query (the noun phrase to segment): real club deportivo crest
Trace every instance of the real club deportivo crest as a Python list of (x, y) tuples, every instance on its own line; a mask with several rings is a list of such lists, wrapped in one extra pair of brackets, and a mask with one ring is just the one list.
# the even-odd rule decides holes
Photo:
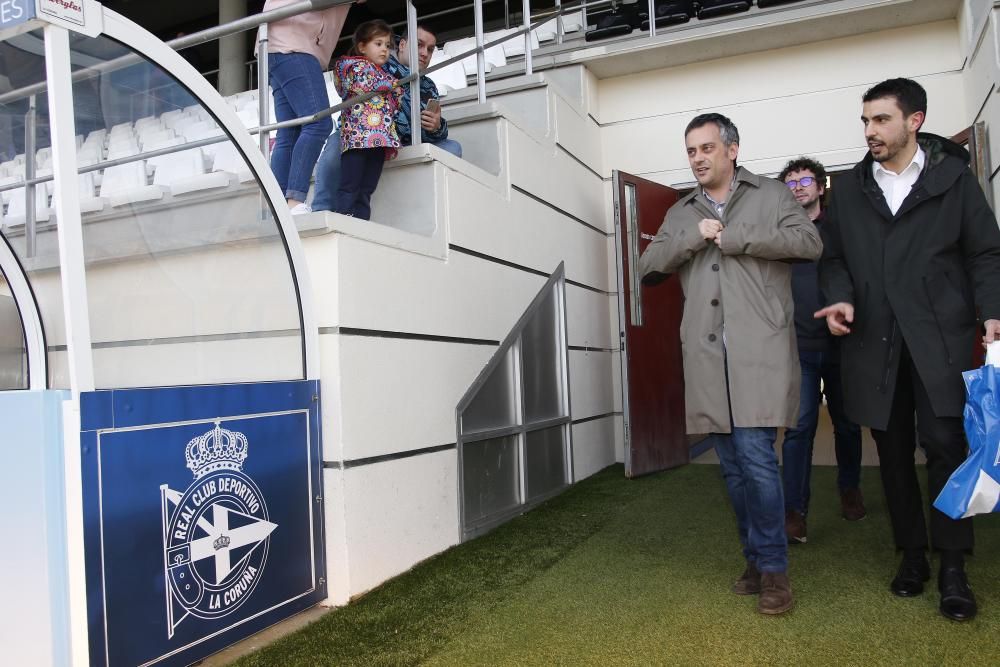
[(170, 489), (167, 484), (160, 485), (164, 547), (164, 571), (167, 584), (167, 602), (168, 637), (172, 638), (178, 625), (189, 615), (204, 619), (217, 619), (232, 613), (247, 600), (260, 580), (265, 565), (271, 533), (278, 527), (269, 521), (264, 499), (258, 487), (241, 469), (248, 454), (248, 441), (244, 434), (224, 429), (216, 422), (215, 428), (189, 441), (185, 450), (186, 465), (193, 472), (194, 481), (183, 493)]

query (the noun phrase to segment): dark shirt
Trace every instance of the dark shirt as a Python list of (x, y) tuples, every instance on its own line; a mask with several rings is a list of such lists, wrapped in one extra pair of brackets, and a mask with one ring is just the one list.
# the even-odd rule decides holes
[[(799, 349), (824, 351), (828, 349), (831, 337), (825, 319), (817, 319), (812, 316), (825, 305), (819, 286), (818, 262), (799, 262), (792, 265), (792, 291), (794, 303), (794, 322)], [(823, 212), (814, 222), (819, 226), (823, 218)]]

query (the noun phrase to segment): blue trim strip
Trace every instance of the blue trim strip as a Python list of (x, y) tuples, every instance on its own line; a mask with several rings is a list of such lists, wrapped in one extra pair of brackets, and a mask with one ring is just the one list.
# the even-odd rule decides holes
[(297, 381), (135, 389), (105, 390), (81, 394), (82, 431), (99, 430), (208, 419), (233, 416), (300, 409), (319, 392), (317, 381), (297, 380)]

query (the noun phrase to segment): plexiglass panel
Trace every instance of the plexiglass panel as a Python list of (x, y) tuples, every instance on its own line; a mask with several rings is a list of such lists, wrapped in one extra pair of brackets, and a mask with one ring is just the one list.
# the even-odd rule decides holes
[(516, 424), (514, 380), (515, 372), (512, 353), (509, 349), (500, 364), (486, 380), (462, 415), (462, 432), (467, 433), (489, 429), (507, 427)]
[[(71, 44), (74, 67), (87, 75), (74, 84), (74, 113), (78, 137), (79, 189), (83, 223), (95, 381), (98, 388), (218, 383), (303, 378), (303, 347), (299, 306), (283, 238), (265, 199), (248, 163), (206, 108), (164, 70), (106, 37), (91, 38), (75, 35)], [(65, 347), (60, 307), (57, 322), (49, 321), (60, 300), (55, 216), (51, 181), (36, 196), (38, 228), (34, 235), (7, 210), (4, 230), (29, 273), (45, 319), (54, 374), (58, 376)], [(25, 100), (0, 107), (11, 127), (6, 155), (25, 151)], [(52, 169), (42, 93), (36, 96), (36, 161), (39, 169)], [(13, 55), (44, 80), (44, 61), (30, 55), (30, 46), (42, 53), (40, 39)], [(216, 137), (223, 141), (191, 148), (184, 145)], [(15, 161), (7, 172), (24, 178)], [(140, 154), (164, 150), (169, 154), (136, 158)]]
[(556, 490), (567, 483), (565, 460), (566, 455), (565, 438), (566, 426), (560, 426), (527, 433), (526, 438), (525, 470), (527, 495), (530, 500)]
[(521, 338), (525, 423), (562, 416), (563, 412), (560, 388), (561, 365), (559, 351), (559, 330), (556, 309), (556, 291), (551, 289), (540, 304), (538, 309), (527, 323)]
[(11, 390), (24, 389), (28, 387), (26, 346), (21, 318), (9, 286), (3, 274), (0, 272), (0, 390)]
[(520, 505), (520, 493), (517, 436), (510, 436), (465, 444), (463, 451), (464, 517), (467, 525)]
[[(62, 297), (59, 285), (60, 278), (58, 249), (54, 242), (54, 223), (50, 212), (51, 181), (25, 188), (26, 177), (51, 175), (51, 148), (47, 91), (43, 89), (33, 94), (7, 94), (7, 99), (0, 103), (0, 201), (2, 205), (2, 231), (25, 269), (37, 299), (48, 346), (49, 388), (68, 388)], [(11, 84), (4, 91), (16, 90), (44, 83), (46, 79), (43, 36), (41, 31), (32, 31), (0, 42), (0, 72)], [(74, 93), (93, 106), (98, 92), (91, 85), (75, 84)], [(48, 246), (46, 261), (40, 262), (36, 259), (44, 246)]]

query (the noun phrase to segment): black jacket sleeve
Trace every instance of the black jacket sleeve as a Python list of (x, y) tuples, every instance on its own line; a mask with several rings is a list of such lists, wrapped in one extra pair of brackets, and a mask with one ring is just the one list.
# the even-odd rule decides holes
[(971, 282), (977, 307), (982, 321), (990, 319), (1000, 319), (1000, 228), (982, 190), (971, 171), (966, 170), (960, 178), (960, 186), (962, 190), (963, 211), (960, 241), (967, 274)]
[(843, 242), (837, 213), (836, 196), (834, 192), (820, 229), (823, 245), (823, 251), (819, 266), (819, 279), (821, 291), (826, 305), (843, 302), (854, 305), (854, 285), (843, 252)]

